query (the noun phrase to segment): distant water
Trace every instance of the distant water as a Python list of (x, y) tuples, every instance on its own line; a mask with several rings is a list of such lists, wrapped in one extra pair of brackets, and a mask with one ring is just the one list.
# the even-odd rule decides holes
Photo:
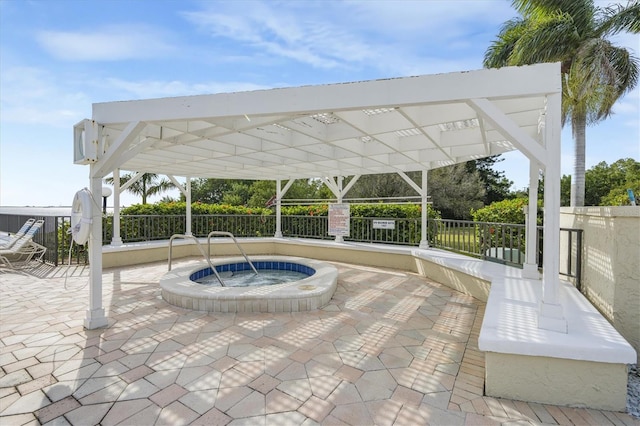
[(58, 207), (0, 207), (0, 214), (25, 215), (48, 216), (69, 216), (71, 213), (71, 207), (58, 206)]

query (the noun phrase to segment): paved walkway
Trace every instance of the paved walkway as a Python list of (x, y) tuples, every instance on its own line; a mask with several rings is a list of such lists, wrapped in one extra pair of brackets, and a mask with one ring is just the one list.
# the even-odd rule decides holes
[[(628, 414), (521, 402), (482, 396), (484, 380), (483, 355), (476, 347), (485, 304), (416, 275), (399, 271), (335, 263), (340, 272), (338, 288), (330, 304), (322, 310), (305, 313), (255, 314), (210, 314), (173, 307), (162, 300), (157, 280), (167, 271), (163, 263), (103, 271), (104, 301), (111, 327), (101, 330), (85, 330), (82, 326), (88, 299), (88, 270), (73, 267), (65, 279), (65, 268), (42, 268), (26, 274), (0, 273), (0, 424), (111, 425), (191, 424), (272, 425), (382, 425), (549, 424), (640, 425)], [(186, 259), (175, 266), (195, 262)]]

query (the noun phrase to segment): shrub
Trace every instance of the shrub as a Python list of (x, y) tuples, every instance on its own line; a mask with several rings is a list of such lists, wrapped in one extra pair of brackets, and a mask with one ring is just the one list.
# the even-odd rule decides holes
[[(230, 232), (237, 236), (260, 236), (272, 234), (275, 226), (275, 209), (263, 208), (254, 208), (224, 204), (209, 204), (193, 203), (191, 209), (193, 218), (192, 229), (195, 236), (206, 236), (210, 230), (222, 230)], [(129, 241), (164, 239), (173, 234), (181, 234), (185, 232), (186, 202), (161, 202), (155, 204), (135, 205), (122, 209), (121, 214), (124, 219), (121, 226), (122, 237)], [(416, 219), (421, 218), (421, 206), (409, 204), (351, 204), (350, 208), (351, 218), (362, 218), (401, 219), (403, 218)], [(282, 216), (304, 216), (327, 217), (329, 208), (327, 204), (318, 205), (282, 206)], [(313, 238), (327, 238), (326, 229), (322, 235), (315, 235), (327, 226), (316, 226), (313, 232), (307, 231), (308, 219), (294, 218), (288, 225), (293, 229), (282, 229), (285, 235), (303, 235)], [(415, 235), (419, 235), (419, 221), (402, 230), (397, 230), (402, 236), (384, 235), (382, 241), (396, 239), (414, 244)], [(440, 213), (428, 205), (428, 219), (440, 219)], [(354, 233), (362, 230), (358, 228), (364, 226), (362, 221), (353, 221), (352, 225)], [(144, 217), (137, 218), (136, 216), (163, 216), (147, 222)], [(430, 238), (435, 238), (435, 227), (431, 227)], [(243, 216), (254, 216), (255, 220), (248, 220)], [(304, 227), (302, 232), (298, 227)]]
[[(525, 238), (525, 233), (521, 226), (509, 226), (509, 224), (525, 225), (525, 217), (524, 208), (528, 206), (528, 198), (517, 198), (499, 201), (477, 210), (471, 212), (473, 218), (475, 222), (489, 222), (491, 225), (480, 225), (476, 226), (476, 235), (482, 247), (482, 253), (486, 253), (490, 248), (497, 247), (513, 248), (518, 249), (521, 253), (525, 252), (526, 243)], [(539, 199), (538, 206), (537, 224), (542, 225), (541, 209), (540, 208), (541, 202)], [(493, 223), (506, 225), (492, 225)]]
[[(477, 210), (472, 210), (471, 213), (474, 221), (479, 222), (510, 223), (513, 224), (525, 224), (525, 218), (524, 209), (528, 204), (528, 198), (517, 198), (515, 199), (508, 199), (496, 202)], [(541, 217), (541, 201), (538, 201), (538, 224), (542, 224)]]
[[(192, 215), (264, 215), (273, 214), (272, 210), (265, 208), (261, 208), (238, 206), (234, 206), (226, 204), (205, 204), (196, 202), (191, 204), (191, 209)], [(128, 207), (121, 210), (121, 215), (186, 215), (186, 202), (175, 202), (161, 203), (143, 205), (139, 204)]]

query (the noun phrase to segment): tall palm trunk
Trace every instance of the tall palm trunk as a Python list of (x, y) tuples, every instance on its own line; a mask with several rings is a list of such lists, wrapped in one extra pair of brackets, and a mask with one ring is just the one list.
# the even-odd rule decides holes
[(146, 175), (143, 175), (142, 180), (142, 204), (145, 205), (147, 204), (147, 179)]
[(572, 130), (575, 146), (575, 151), (574, 168), (571, 183), (571, 188), (570, 205), (573, 207), (580, 207), (584, 206), (585, 196), (585, 167), (586, 157), (585, 153), (586, 145), (586, 117), (581, 114), (572, 117)]

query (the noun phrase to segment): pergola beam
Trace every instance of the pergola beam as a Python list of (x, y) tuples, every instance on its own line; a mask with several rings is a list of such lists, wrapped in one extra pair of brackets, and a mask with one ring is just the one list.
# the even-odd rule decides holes
[[(391, 79), (383, 79), (353, 83), (310, 86), (242, 92), (118, 102), (118, 107), (113, 109), (111, 103), (93, 104), (93, 119), (99, 122), (118, 122), (196, 119), (210, 117), (248, 117), (272, 114), (310, 114), (322, 112), (366, 108), (392, 107), (406, 105), (464, 102), (468, 99), (492, 97), (501, 98), (528, 97), (561, 90), (559, 64), (551, 63), (517, 68), (518, 78), (505, 79), (506, 69), (492, 69)], [(553, 80), (544, 77), (551, 73), (558, 74)]]

